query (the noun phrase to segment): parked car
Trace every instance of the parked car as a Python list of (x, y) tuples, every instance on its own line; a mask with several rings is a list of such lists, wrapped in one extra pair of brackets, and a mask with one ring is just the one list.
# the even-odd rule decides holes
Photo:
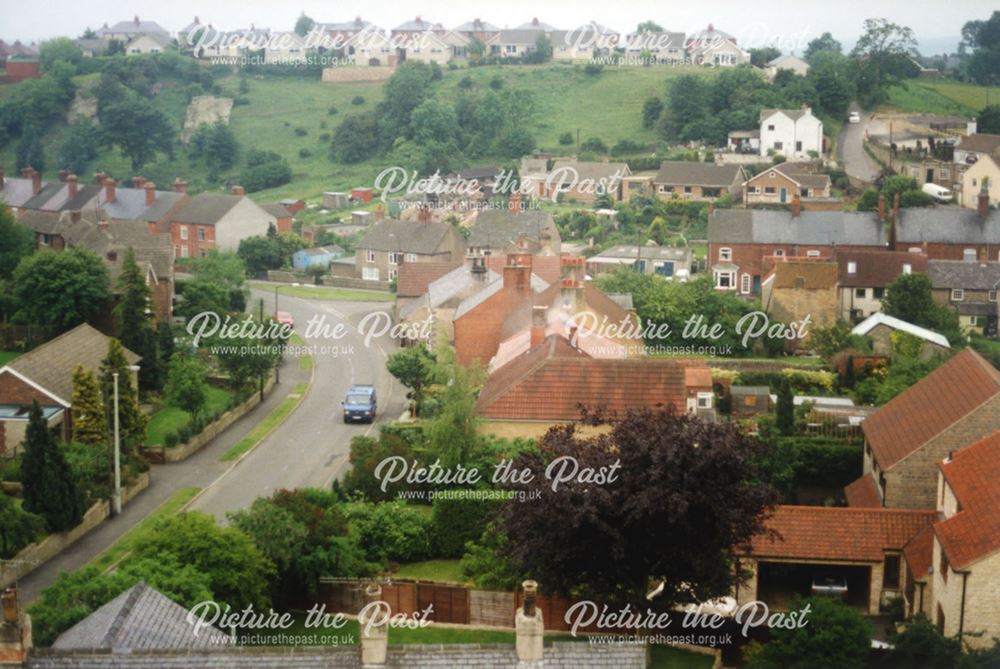
[(860, 123), (861, 118), (859, 112), (855, 111), (850, 111), (848, 118), (848, 122), (852, 124)]
[(811, 596), (825, 596), (846, 599), (848, 592), (848, 587), (845, 577), (827, 574), (822, 574), (814, 576), (811, 587)]
[(952, 193), (948, 188), (929, 182), (922, 185), (922, 191), (937, 202), (942, 203), (950, 203), (953, 199)]
[(377, 411), (377, 399), (375, 387), (371, 385), (352, 385), (348, 391), (345, 400), (341, 402), (343, 409), (343, 419), (345, 423), (358, 422), (365, 422), (372, 423), (375, 419)]
[(276, 311), (276, 320), (281, 324), (290, 327), (294, 327), (294, 319), (290, 312), (284, 311)]

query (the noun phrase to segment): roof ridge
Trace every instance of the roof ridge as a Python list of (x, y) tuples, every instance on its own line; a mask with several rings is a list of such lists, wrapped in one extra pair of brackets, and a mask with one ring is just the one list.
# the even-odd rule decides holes
[(880, 507), (875, 508), (869, 507), (837, 507), (802, 505), (778, 505), (785, 509), (808, 510), (816, 512), (843, 512), (847, 511), (861, 513), (883, 513), (903, 515), (918, 515), (937, 514), (937, 509), (918, 509), (902, 508)]
[(17, 370), (17, 363), (22, 362), (27, 359), (31, 359), (31, 356), (43, 348), (61, 340), (71, 334), (72, 334), (85, 327), (95, 331), (103, 335), (102, 333), (88, 323), (84, 322), (59, 335), (9, 362), (4, 366)]
[(139, 599), (145, 592), (148, 587), (144, 581), (140, 580), (129, 590), (126, 598), (109, 627), (98, 647), (105, 647), (114, 648), (116, 642), (123, 630), (125, 622), (132, 612)]

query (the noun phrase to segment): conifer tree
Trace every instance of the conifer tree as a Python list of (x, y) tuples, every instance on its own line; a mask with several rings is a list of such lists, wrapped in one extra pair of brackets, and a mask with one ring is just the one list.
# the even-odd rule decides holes
[(73, 379), (72, 412), (73, 438), (75, 442), (102, 447), (106, 447), (108, 443), (107, 414), (102, 400), (100, 388), (96, 376), (79, 365), (74, 372)]
[(79, 524), (84, 513), (81, 495), (72, 472), (65, 459), (58, 443), (48, 426), (38, 402), (33, 401), (23, 446), (22, 479), (24, 487), (24, 499), (23, 506), (26, 511), (41, 515), (50, 531), (59, 532), (65, 531)]
[(108, 356), (101, 362), (100, 373), (100, 382), (109, 431), (113, 429), (114, 391), (113, 373), (118, 372), (119, 418), (120, 435), (123, 452), (136, 447), (144, 440), (147, 420), (140, 408), (137, 390), (133, 383), (128, 361), (121, 343), (116, 339), (111, 338), (109, 342)]

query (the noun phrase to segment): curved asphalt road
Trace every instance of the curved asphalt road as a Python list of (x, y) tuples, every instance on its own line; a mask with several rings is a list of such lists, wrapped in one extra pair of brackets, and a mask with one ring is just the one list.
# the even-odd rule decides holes
[(845, 122), (838, 137), (837, 148), (837, 154), (839, 162), (848, 175), (867, 183), (872, 183), (880, 172), (879, 167), (864, 150), (863, 144), (869, 121), (869, 115), (856, 104), (852, 103), (849, 111), (857, 111), (861, 119), (860, 123), (853, 124)]
[[(304, 341), (306, 346), (316, 346), (313, 355), (312, 383), (303, 400), (287, 419), (248, 455), (224, 473), (199, 495), (190, 508), (211, 513), (224, 523), (226, 513), (247, 507), (259, 496), (267, 496), (282, 488), (327, 487), (347, 468), (350, 442), (354, 436), (374, 433), (379, 423), (396, 419), (404, 409), (405, 391), (385, 369), (385, 360), (397, 345), (387, 336), (373, 338), (368, 347), (356, 327), (363, 317), (373, 311), (389, 311), (392, 303), (334, 302), (296, 298), (280, 295), (279, 308), (293, 314), (296, 332), (303, 338), (310, 318), (321, 314), (332, 328), (340, 322), (346, 326), (347, 334), (339, 339), (316, 337)], [(343, 423), (340, 404), (350, 384), (375, 384), (380, 402), (375, 425)], [(255, 306), (263, 296), (265, 312), (274, 312), (274, 292), (254, 290), (252, 298)], [(291, 359), (292, 374), (307, 381), (311, 372), (298, 369), (297, 359)], [(288, 395), (297, 381), (289, 382), (287, 373), (282, 376), (282, 394)]]

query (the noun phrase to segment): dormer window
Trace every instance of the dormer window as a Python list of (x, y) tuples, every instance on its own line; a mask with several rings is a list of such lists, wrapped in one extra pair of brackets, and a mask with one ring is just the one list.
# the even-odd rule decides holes
[(857, 266), (855, 261), (849, 261), (847, 267), (847, 271), (849, 275), (854, 275), (857, 271)]

